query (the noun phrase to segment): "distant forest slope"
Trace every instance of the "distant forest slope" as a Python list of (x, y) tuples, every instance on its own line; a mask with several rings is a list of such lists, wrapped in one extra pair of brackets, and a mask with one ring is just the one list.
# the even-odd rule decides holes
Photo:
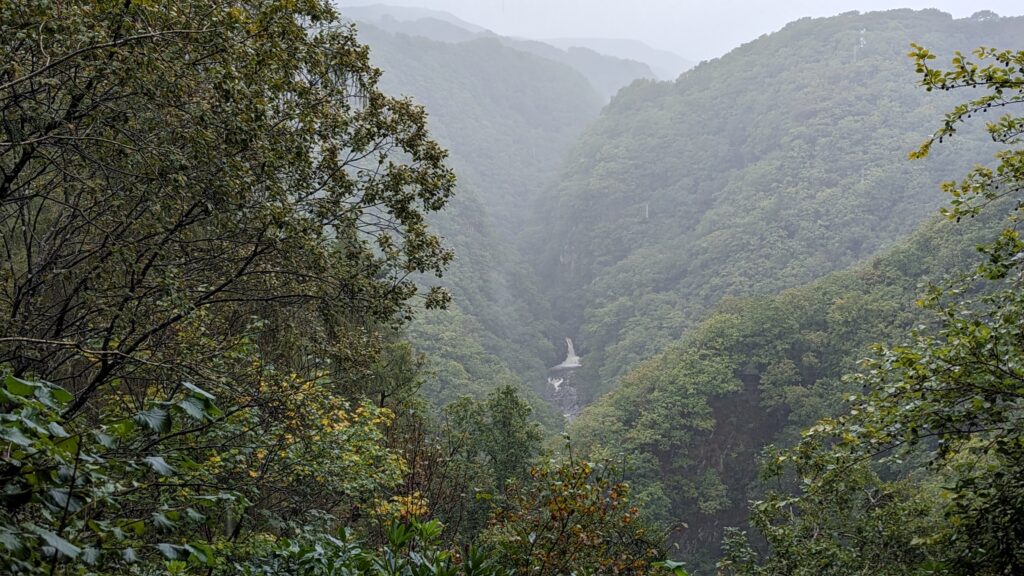
[(621, 58), (639, 61), (648, 64), (660, 80), (674, 80), (683, 72), (695, 66), (696, 62), (691, 61), (673, 52), (657, 49), (637, 40), (606, 38), (561, 38), (545, 40), (546, 42), (562, 48), (581, 47)]
[(727, 296), (769, 294), (808, 282), (866, 258), (905, 236), (940, 204), (937, 183), (965, 171), (968, 158), (985, 157), (986, 141), (961, 138), (926, 161), (910, 163), (905, 157), (930, 131), (952, 101), (928, 96), (919, 89), (907, 53), (913, 41), (945, 53), (982, 44), (1015, 46), (1024, 33), (1024, 18), (955, 19), (939, 11), (898, 11), (800, 20), (683, 74), (675, 83), (639, 82), (619, 94), (574, 148), (560, 180), (539, 208), (533, 253), (543, 254), (537, 265), (561, 328), (575, 338), (585, 366), (579, 377), (584, 398), (594, 398), (612, 389), (619, 377), (684, 334)]
[(997, 234), (1006, 221), (992, 215), (960, 224), (937, 218), (924, 224), (911, 238), (870, 261), (776, 295), (725, 300), (685, 338), (626, 374), (616, 389), (588, 407), (569, 429), (577, 446), (593, 455), (613, 456), (629, 460), (630, 478), (650, 514), (665, 525), (688, 525), (674, 534), (684, 559), (710, 573), (726, 527), (746, 527), (749, 502), (763, 493), (757, 479), (763, 449), (769, 444), (787, 447), (799, 439), (799, 432), (821, 418), (835, 415), (848, 395), (862, 391), (841, 377), (855, 371), (873, 343), (890, 341), (931, 317), (914, 304), (928, 283), (938, 284), (970, 269), (983, 258), (974, 247)]
[(497, 36), (497, 39), (507, 46), (568, 65), (584, 75), (606, 102), (617, 94), (619, 90), (640, 79), (655, 79), (659, 76), (648, 64), (639, 60), (612, 56), (586, 46), (567, 46), (562, 48), (540, 41)]
[[(532, 269), (515, 248), (532, 203), (554, 177), (561, 158), (600, 109), (600, 97), (580, 74), (564, 65), (507, 47), (492, 38), (453, 44), (384, 31), (361, 23), (358, 37), (371, 47), (371, 60), (385, 71), (381, 85), (390, 93), (410, 96), (429, 110), (432, 135), (450, 151), (450, 164), (458, 174), (457, 190), (446, 211), (432, 223), (457, 255), (443, 281), (455, 297), (451, 310), (421, 313), (410, 327), (413, 343), (430, 358), (425, 396), (442, 406), (464, 394), (479, 396), (504, 383), (518, 383), (542, 392), (546, 364), (554, 352), (545, 335), (551, 318)], [(549, 424), (556, 425), (558, 418), (550, 414)]]
[(383, 4), (354, 5), (348, 6), (349, 2), (338, 2), (340, 11), (345, 18), (372, 23), (382, 21), (388, 21), (400, 23), (411, 23), (424, 20), (431, 20), (444, 23), (470, 33), (477, 33), (487, 31), (483, 27), (463, 20), (445, 11), (424, 8)]
[[(368, 25), (391, 33), (419, 37), (447, 43), (459, 43), (485, 39), (495, 40), (508, 47), (569, 66), (582, 75), (601, 96), (605, 102), (626, 86), (638, 79), (664, 78), (664, 67), (681, 70), (692, 65), (670, 53), (653, 50), (638, 42), (615, 42), (585, 41), (567, 44), (532, 40), (498, 35), (477, 25), (471, 24), (445, 12), (396, 6), (372, 5), (341, 8), (347, 17), (364, 26)], [(658, 64), (662, 73), (652, 70)]]

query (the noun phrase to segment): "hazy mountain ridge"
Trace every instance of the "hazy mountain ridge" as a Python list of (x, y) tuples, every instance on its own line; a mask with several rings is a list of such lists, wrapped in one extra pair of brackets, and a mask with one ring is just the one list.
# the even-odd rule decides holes
[[(846, 267), (903, 237), (942, 202), (935, 191), (939, 182), (966, 170), (964, 148), (944, 150), (927, 162), (907, 163), (905, 154), (926, 136), (951, 99), (922, 95), (905, 54), (912, 40), (946, 53), (978, 44), (1013, 45), (1024, 19), (955, 20), (940, 11), (902, 11), (801, 20), (684, 73), (675, 83), (641, 82), (619, 93), (577, 145), (540, 218), (556, 237), (541, 237), (546, 255), (540, 269), (566, 333), (575, 335), (594, 394), (605, 393), (628, 368), (674, 340), (712, 309), (722, 296), (777, 292)], [(963, 139), (958, 146), (985, 146), (982, 142)]]
[[(458, 43), (493, 37), (506, 46), (568, 65), (584, 75), (594, 88), (607, 100), (616, 94), (619, 89), (638, 79), (662, 77), (653, 70), (650, 62), (617, 54), (606, 53), (589, 45), (558, 46), (538, 40), (501, 36), (483, 28), (466, 22), (448, 13), (432, 10), (383, 5), (365, 6), (343, 6), (339, 8), (345, 17), (355, 21), (365, 23), (389, 32), (422, 37), (441, 42)], [(658, 62), (663, 62), (667, 59), (654, 50), (645, 51), (633, 49), (634, 53), (655, 55)]]
[(343, 17), (372, 23), (379, 22), (413, 23), (424, 20), (430, 20), (439, 21), (474, 34), (486, 32), (486, 28), (466, 21), (444, 11), (425, 8), (379, 4), (361, 5), (350, 5), (340, 4), (338, 7)]
[(409, 96), (428, 110), (432, 135), (450, 151), (450, 163), (459, 175), (457, 190), (447, 209), (432, 221), (457, 256), (443, 280), (456, 299), (450, 312), (420, 314), (411, 327), (412, 343), (430, 355), (432, 374), (424, 386), (425, 396), (441, 406), (467, 393), (478, 397), (504, 383), (513, 382), (539, 393), (544, 392), (544, 373), (554, 351), (547, 339), (551, 318), (532, 268), (517, 248), (525, 222), (538, 195), (549, 185), (565, 152), (599, 112), (601, 98), (578, 72), (563, 64), (505, 46), (492, 36), (461, 43), (448, 43), (387, 31), (363, 24), (359, 28), (359, 39), (370, 46), (372, 62), (383, 69), (382, 86), (389, 93)]
[(656, 49), (638, 40), (628, 39), (600, 38), (556, 38), (544, 40), (549, 44), (565, 49), (576, 47), (586, 48), (601, 53), (621, 58), (643, 62), (650, 66), (659, 80), (675, 80), (680, 74), (698, 64), (671, 51)]

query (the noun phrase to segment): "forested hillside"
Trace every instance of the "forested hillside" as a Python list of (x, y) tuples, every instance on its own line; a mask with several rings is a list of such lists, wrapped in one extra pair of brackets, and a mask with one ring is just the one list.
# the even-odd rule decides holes
[[(878, 77), (834, 78), (838, 92), (819, 85), (813, 94), (832, 97), (817, 108), (802, 100), (800, 110), (818, 110), (826, 119), (811, 114), (775, 125), (787, 135), (776, 149), (766, 149), (756, 161), (737, 159), (702, 213), (693, 214), (696, 231), (680, 216), (675, 229), (652, 213), (581, 223), (561, 253), (562, 282), (582, 282), (581, 342), (598, 349), (583, 359), (610, 371), (591, 378), (615, 389), (586, 409), (570, 427), (570, 436), (593, 455), (624, 457), (632, 463), (629, 477), (652, 515), (665, 524), (681, 526), (674, 538), (698, 573), (711, 573), (727, 527), (746, 527), (749, 501), (763, 497), (765, 486), (758, 480), (763, 451), (768, 445), (792, 446), (801, 439), (800, 430), (845, 410), (845, 400), (862, 392), (869, 376), (850, 379), (874, 343), (899, 340), (912, 330), (938, 330), (942, 318), (914, 304), (929, 285), (951, 286), (989, 259), (975, 248), (999, 236), (1008, 202), (994, 195), (980, 216), (961, 222), (960, 193), (953, 199), (954, 222), (932, 219), (906, 240), (899, 240), (907, 224), (945, 203), (937, 177), (955, 178), (993, 155), (983, 130), (964, 130), (947, 146), (937, 146), (928, 163), (906, 157), (940, 122), (932, 106), (954, 106), (944, 90), (932, 95), (896, 79), (916, 76), (913, 63), (896, 71), (880, 66)], [(934, 44), (960, 46), (1008, 38), (1024, 29), (1023, 20), (953, 21), (939, 14), (902, 12), (888, 17), (926, 27), (944, 23), (951, 31)], [(756, 515), (775, 546), (790, 546), (804, 525), (789, 526), (782, 512), (758, 507)], [(893, 244), (878, 258), (776, 295), (736, 298), (736, 294), (770, 292), (857, 259), (866, 251)], [(808, 34), (801, 26), (836, 32), (847, 18), (866, 26), (880, 14), (798, 23), (742, 49), (750, 51), (785, 34)], [(656, 345), (658, 332), (685, 330), (686, 337), (617, 378), (616, 373)], [(633, 122), (667, 106), (662, 99), (633, 101), (625, 114)], [(623, 204), (658, 192), (658, 186), (630, 188), (620, 182)], [(766, 573), (786, 573), (794, 550), (778, 551)], [(816, 129), (816, 146), (797, 159), (793, 138), (808, 137)], [(848, 98), (839, 91), (859, 91), (862, 86), (885, 87), (893, 92)], [(907, 119), (889, 115), (900, 109), (921, 124), (908, 123), (902, 137), (891, 130)], [(837, 514), (842, 505), (818, 501), (812, 514)], [(605, 125), (637, 87), (615, 101), (597, 127)], [(607, 188), (599, 193), (586, 188), (588, 201), (614, 203)], [(867, 531), (884, 521), (851, 513)], [(839, 540), (828, 553), (845, 554), (844, 536), (826, 532)], [(637, 164), (633, 177), (644, 182), (651, 164)], [(845, 530), (838, 520), (814, 524), (821, 530)], [(683, 188), (672, 188), (686, 202), (701, 200)], [(855, 561), (869, 562), (883, 553), (872, 548)], [(800, 554), (809, 571), (821, 556)], [(697, 83), (704, 65), (679, 81)], [(858, 117), (843, 107), (870, 103)], [(785, 492), (764, 506), (787, 506)], [(682, 179), (706, 172), (698, 161)], [(581, 211), (596, 219), (603, 215), (580, 203)], [(673, 88), (676, 99), (689, 95), (680, 85)], [(592, 235), (586, 224), (598, 225), (604, 234)], [(842, 69), (849, 74), (868, 69), (850, 65)], [(721, 141), (721, 153), (747, 153), (734, 150)], [(695, 204), (670, 208), (677, 216)], [(872, 156), (877, 151), (889, 151), (891, 159)], [(610, 302), (605, 309), (591, 309), (595, 302)], [(652, 164), (666, 158), (651, 150)], [(762, 111), (762, 115), (785, 113), (781, 108)], [(980, 127), (963, 113), (968, 128)], [(585, 275), (596, 268), (596, 278), (587, 281)], [(776, 133), (762, 127), (762, 138)], [(832, 124), (828, 119), (857, 117)], [(561, 189), (575, 191), (572, 180)], [(936, 512), (921, 511), (916, 520)]]
[(931, 122), (953, 103), (949, 98), (925, 98), (915, 84), (913, 68), (904, 55), (913, 40), (945, 53), (982, 44), (1013, 44), (1024, 26), (1020, 19), (956, 20), (938, 11), (894, 11), (800, 20), (687, 72), (675, 83), (641, 83), (621, 92), (571, 152), (564, 173), (538, 214), (543, 231), (533, 252), (545, 254), (539, 268), (564, 333), (574, 335), (585, 364), (579, 376), (585, 397), (597, 397), (613, 388), (618, 377), (680, 336), (727, 296), (771, 293), (812, 280), (855, 263), (902, 238), (941, 202), (934, 192), (938, 183), (965, 170), (982, 153), (981, 138), (964, 138), (924, 162), (906, 163), (906, 153), (930, 131)]
[[(428, 108), (434, 135), (450, 151), (450, 163), (460, 176), (456, 192), (446, 211), (431, 221), (456, 254), (442, 281), (455, 298), (450, 310), (420, 314), (410, 327), (413, 344), (429, 356), (424, 393), (441, 407), (464, 394), (480, 396), (506, 382), (543, 392), (545, 368), (555, 354), (545, 332), (551, 331), (550, 311), (529, 262), (518, 250), (526, 220), (541, 191), (551, 183), (562, 156), (599, 110), (601, 100), (582, 76), (567, 66), (505, 46), (493, 38), (455, 44), (388, 32), (362, 24), (359, 37), (371, 48), (371, 59), (385, 71), (381, 86), (390, 93), (410, 96)], [(547, 405), (533, 402), (541, 410)]]
[(597, 52), (622, 58), (646, 63), (656, 75), (658, 79), (672, 81), (676, 79), (682, 72), (693, 67), (696, 63), (672, 52), (656, 49), (638, 40), (610, 38), (560, 38), (556, 39), (548, 39), (544, 42), (566, 49), (576, 47), (588, 48)]
[[(641, 78), (653, 79), (657, 77), (651, 66), (640, 58), (632, 59), (627, 56), (615, 56), (623, 50), (605, 51), (589, 48), (587, 43), (555, 44), (534, 40), (502, 36), (465, 22), (443, 12), (377, 5), (345, 8), (346, 15), (359, 23), (390, 32), (448, 43), (460, 43), (481, 40), (494, 40), (505, 46), (569, 66), (582, 75), (605, 101), (614, 96), (620, 89)], [(651, 55), (638, 50), (640, 55), (665, 58), (668, 54), (662, 55), (653, 50)]]
[(991, 217), (964, 227), (942, 220), (928, 222), (908, 240), (867, 263), (774, 296), (725, 299), (681, 341), (637, 367), (621, 379), (615, 390), (588, 407), (570, 427), (570, 436), (594, 455), (625, 456), (632, 462), (630, 480), (660, 523), (688, 525), (676, 534), (685, 558), (696, 564), (717, 556), (725, 527), (746, 525), (748, 502), (763, 490), (757, 481), (762, 449), (770, 444), (789, 445), (799, 439), (799, 432), (820, 418), (834, 414), (851, 392), (860, 392), (859, 385), (843, 382), (842, 377), (854, 371), (873, 343), (894, 339), (927, 317), (914, 303), (928, 283), (939, 284), (966, 272), (983, 259), (974, 247), (997, 234), (1004, 221)]
[[(1024, 534), (1018, 529), (1024, 516), (1024, 474), (1022, 405), (1024, 401), (1024, 302), (1022, 258), (1024, 245), (1018, 229), (1024, 176), (1020, 110), (1024, 100), (1024, 50), (984, 48), (952, 55), (946, 65), (927, 47), (914, 44), (910, 55), (925, 91), (958, 93), (964, 99), (947, 113), (935, 132), (910, 154), (918, 160), (964, 133), (979, 130), (1000, 146), (1000, 151), (956, 180), (942, 184), (949, 202), (942, 211), (948, 221), (975, 233), (988, 231), (976, 248), (984, 257), (966, 273), (927, 287), (918, 301), (923, 322), (873, 348), (857, 369), (844, 378), (851, 390), (831, 416), (824, 416), (803, 431), (800, 438), (766, 454), (763, 476), (772, 487), (749, 506), (756, 538), (732, 529), (724, 542), (726, 556), (718, 565), (719, 573), (748, 575), (877, 573), (884, 575), (923, 574), (1004, 575), (1024, 571)], [(988, 117), (983, 130), (971, 117)], [(975, 16), (993, 21), (996, 15), (985, 11)]]
[[(441, 217), (456, 191), (456, 177), (421, 105), (386, 92), (368, 49), (329, 3), (318, 1), (0, 2), (0, 359), (0, 573), (35, 575), (103, 574), (396, 575), (496, 576), (567, 573), (670, 574), (662, 539), (638, 515), (612, 462), (539, 458), (543, 433), (506, 368), (482, 350), (501, 319), (474, 307), (475, 292), (497, 309), (504, 287), (530, 297), (503, 276), (478, 280), (453, 266), (453, 243), (477, 266), (503, 256), (479, 199), (474, 200), (472, 169), (462, 202), (446, 221)], [(572, 69), (486, 43), (436, 63), (434, 73), (459, 70), (447, 59), (464, 58), (466, 68), (440, 82), (483, 81), (524, 95), (565, 93), (571, 102), (552, 97), (517, 109), (514, 93), (482, 91), (465, 100), (448, 133), (456, 145), (459, 123), (496, 120), (508, 137), (537, 137), (537, 147), (552, 155), (596, 109), (597, 97)], [(454, 324), (456, 337), (477, 347), (463, 349), (440, 336), (422, 341), (485, 358), (476, 382), (446, 382), (431, 400), (478, 391), (435, 411), (419, 392), (423, 371), (408, 338), (411, 318), (448, 331), (451, 319), (430, 320), (452, 302), (438, 280), (452, 269), (456, 294), (487, 329)], [(483, 182), (488, 154), (525, 159), (500, 141), (492, 148), (473, 142)], [(473, 77), (474, 56), (500, 60), (509, 76)], [(509, 188), (527, 194), (532, 181), (525, 177)], [(521, 162), (543, 174), (546, 159)], [(431, 46), (416, 46), (426, 70)], [(501, 123), (504, 108), (526, 116)]]
[[(15, 576), (353, 576), (1006, 576), (1024, 573), (1024, 341), (1024, 18), (902, 10), (799, 20), (665, 82), (646, 80), (648, 66), (594, 52), (499, 36), (443, 12), (381, 5), (338, 12), (329, 0), (0, 0), (0, 573)], [(646, 53), (641, 42), (589, 40)]]

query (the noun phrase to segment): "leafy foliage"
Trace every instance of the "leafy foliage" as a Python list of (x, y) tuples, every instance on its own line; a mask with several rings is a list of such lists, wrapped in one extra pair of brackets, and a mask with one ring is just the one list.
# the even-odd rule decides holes
[[(190, 421), (186, 426), (222, 415), (206, 394), (197, 388), (181, 401), (151, 410), (134, 418), (123, 418), (93, 430), (78, 431), (60, 415), (72, 400), (70, 392), (49, 383), (21, 379), (7, 372), (5, 389), (0, 392), (0, 401), (4, 407), (0, 436), (10, 444), (1, 459), (4, 505), (0, 515), (0, 543), (4, 548), (0, 563), (6, 573), (51, 573), (60, 563), (76, 561), (84, 565), (116, 567), (156, 558), (186, 559), (200, 565), (212, 565), (215, 551), (196, 530), (222, 514), (237, 513), (250, 503), (239, 492), (216, 488), (216, 475), (207, 468), (173, 453), (166, 456), (157, 447), (145, 457), (130, 449), (146, 440), (150, 432), (172, 432), (172, 418)], [(148, 493), (159, 495), (149, 508), (139, 508), (132, 495)], [(173, 529), (178, 535), (170, 541), (162, 539)]]
[[(0, 2), (0, 107), (5, 111), (0, 146), (0, 244), (6, 256), (0, 278), (0, 364), (9, 367), (3, 405), (5, 437), (19, 447), (4, 453), (3, 486), (11, 498), (4, 510), (4, 569), (64, 573), (92, 564), (112, 572), (138, 569), (214, 566), (224, 548), (319, 509), (349, 518), (370, 509), (399, 485), (406, 464), (382, 440), (393, 413), (361, 402), (356, 382), (372, 369), (389, 334), (384, 328), (402, 323), (418, 290), (413, 274), (441, 273), (452, 255), (426, 226), (426, 214), (442, 208), (454, 187), (443, 149), (430, 139), (421, 107), (383, 95), (365, 49), (326, 3), (267, 1), (223, 4), (200, 1), (180, 3)], [(445, 304), (444, 291), (428, 290), (427, 306)]]
[(843, 376), (855, 369), (871, 343), (882, 337), (893, 338), (926, 318), (912, 305), (921, 282), (938, 282), (977, 261), (974, 246), (988, 236), (994, 226), (990, 217), (970, 234), (960, 234), (952, 223), (937, 220), (923, 227), (907, 242), (868, 263), (775, 296), (727, 300), (684, 339), (622, 377), (619, 387), (587, 408), (570, 427), (580, 449), (599, 456), (628, 458), (627, 470), (637, 498), (651, 518), (664, 525), (687, 524), (676, 537), (685, 558), (693, 562), (716, 557), (724, 526), (745, 526), (749, 500), (759, 494), (758, 461), (762, 449), (769, 443), (786, 444), (799, 440), (799, 431), (825, 415), (833, 415), (846, 397), (861, 390), (856, 383), (844, 381)]
[(464, 554), (443, 548), (437, 540), (444, 527), (436, 521), (418, 522), (414, 520), (408, 523), (395, 523), (389, 527), (387, 544), (380, 551), (364, 547), (347, 532), (343, 531), (336, 537), (319, 533), (298, 535), (295, 539), (282, 539), (268, 544), (264, 550), (258, 551), (247, 561), (234, 567), (237, 573), (249, 576), (293, 575), (310, 576), (331, 576), (344, 574), (429, 576), (506, 576), (511, 573), (498, 566), (492, 557), (477, 548), (468, 548)]
[[(557, 256), (566, 305), (556, 307), (570, 323), (578, 321), (585, 368), (579, 375), (599, 393), (618, 385), (592, 405), (569, 428), (583, 450), (598, 456), (627, 458), (636, 496), (652, 519), (667, 525), (687, 523), (676, 536), (684, 558), (710, 571), (726, 526), (746, 526), (748, 500), (761, 498), (767, 484), (758, 478), (758, 456), (767, 443), (790, 444), (799, 439), (798, 430), (842, 409), (844, 398), (862, 391), (861, 383), (844, 380), (874, 341), (897, 339), (920, 323), (933, 330), (938, 320), (912, 305), (923, 283), (944, 284), (978, 264), (975, 247), (1003, 225), (998, 214), (980, 213), (972, 228), (949, 222), (928, 222), (911, 238), (873, 260), (773, 296), (736, 300), (728, 295), (771, 291), (816, 277), (878, 249), (926, 213), (941, 175), (970, 168), (970, 160), (988, 149), (982, 139), (958, 138), (956, 149), (938, 150), (929, 164), (901, 162), (907, 149), (921, 141), (912, 135), (936, 115), (932, 104), (914, 93), (909, 73), (886, 47), (906, 46), (910, 33), (943, 46), (982, 36), (995, 40), (1021, 25), (1021, 19), (956, 20), (940, 14), (901, 11), (801, 21), (686, 74), (674, 85), (639, 85), (622, 93), (580, 145), (575, 162), (560, 190), (561, 215), (576, 222)], [(883, 482), (868, 471), (850, 486)], [(792, 90), (794, 107), (779, 106), (776, 97)], [(945, 186), (966, 198), (970, 181)], [(856, 48), (857, 61), (845, 50), (822, 51), (822, 45)], [(975, 202), (1013, 202), (1000, 196), (977, 197)], [(813, 144), (814, 155), (801, 154), (798, 142)], [(668, 184), (667, 174), (687, 174), (680, 182)], [(745, 111), (757, 111), (755, 119), (742, 123)], [(833, 154), (825, 170), (814, 163)], [(917, 489), (906, 485), (894, 491), (907, 495)], [(802, 99), (813, 92), (821, 106)], [(927, 514), (907, 523), (934, 521)], [(881, 96), (861, 92), (885, 87)], [(868, 135), (859, 131), (878, 122)]]
[[(0, 393), (2, 508), (0, 512), (0, 571), (19, 574), (510, 574), (492, 552), (468, 546), (479, 525), (445, 538), (441, 521), (429, 517), (434, 496), (447, 518), (465, 513), (472, 480), (499, 488), (524, 477), (541, 441), (529, 407), (511, 386), (452, 407), (447, 425), (428, 419), (416, 395), (424, 363), (400, 334), (415, 309), (436, 310), (448, 304), (448, 293), (428, 280), (444, 273), (453, 255), (426, 223), (452, 195), (454, 180), (443, 149), (429, 136), (423, 108), (383, 93), (367, 50), (327, 3), (318, 1), (188, 2), (0, 2), (0, 246), (7, 257), (0, 273), (0, 363), (5, 388)], [(463, 476), (444, 488), (438, 463)], [(591, 557), (577, 563), (580, 572), (595, 572), (598, 560)], [(471, 509), (485, 524), (490, 504)]]
[(639, 517), (639, 510), (629, 502), (629, 485), (617, 478), (617, 469), (606, 462), (596, 464), (571, 457), (561, 462), (540, 464), (531, 471), (533, 481), (513, 489), (508, 506), (496, 515), (495, 523), (482, 538), (497, 549), (501, 563), (512, 567), (516, 574), (558, 575), (574, 572), (598, 575), (608, 574), (651, 575), (664, 573), (663, 552), (658, 544), (661, 538), (651, 534)]
[(580, 394), (588, 400), (612, 390), (618, 378), (685, 335), (725, 297), (776, 293), (859, 263), (903, 238), (940, 205), (932, 191), (942, 181), (970, 169), (969, 159), (988, 155), (985, 139), (964, 135), (953, 148), (938, 150), (932, 159), (907, 165), (904, 158), (942, 107), (954, 105), (950, 94), (929, 100), (913, 87), (914, 71), (900, 56), (913, 39), (948, 51), (984, 42), (1013, 44), (1020, 37), (1021, 19), (957, 20), (939, 12), (903, 10), (800, 20), (685, 73), (674, 83), (640, 82), (619, 94), (572, 151), (564, 174), (541, 208), (535, 253), (545, 255), (540, 267), (556, 316), (574, 338), (585, 368), (575, 376), (586, 385)]
[[(359, 38), (371, 47), (372, 60), (386, 70), (380, 82), (389, 93), (410, 95), (429, 109), (435, 137), (451, 151), (450, 163), (459, 173), (458, 192), (444, 211), (431, 219), (432, 224), (457, 254), (442, 280), (455, 302), (449, 310), (419, 313), (408, 330), (411, 341), (426, 354), (429, 365), (422, 393), (440, 408), (466, 394), (479, 398), (504, 384), (515, 383), (527, 390), (543, 392), (545, 370), (554, 352), (547, 334), (554, 332), (549, 307), (529, 261), (533, 258), (519, 249), (525, 224), (540, 193), (556, 175), (562, 157), (585, 127), (599, 112), (600, 98), (579, 74), (564, 65), (507, 46), (496, 38), (453, 44), (387, 32), (366, 24), (359, 24)], [(535, 414), (552, 430), (560, 429), (562, 419), (540, 398), (530, 395)]]
[[(451, 544), (466, 545), (472, 542), (484, 528), (495, 507), (506, 501), (506, 488), (509, 482), (525, 479), (534, 460), (540, 452), (542, 433), (538, 423), (531, 419), (532, 410), (523, 397), (510, 385), (491, 391), (483, 401), (466, 396), (448, 405), (438, 420), (429, 418), (430, 410), (415, 410), (424, 416), (405, 418), (389, 431), (389, 441), (408, 464), (401, 493), (412, 496), (390, 502), (388, 508), (395, 518), (429, 517), (442, 521), (447, 528), (444, 537)], [(414, 511), (413, 502), (420, 505)]]
[[(981, 247), (988, 258), (969, 275), (942, 288), (933, 287), (919, 303), (934, 315), (938, 327), (919, 326), (900, 345), (878, 346), (875, 353), (851, 379), (865, 391), (849, 397), (848, 412), (815, 424), (795, 448), (778, 456), (769, 471), (778, 476), (793, 471), (803, 481), (797, 494), (773, 493), (755, 506), (755, 521), (771, 546), (771, 555), (757, 563), (746, 546), (737, 545), (728, 565), (741, 567), (739, 573), (780, 574), (808, 573), (832, 556), (838, 569), (849, 571), (886, 561), (893, 573), (1012, 574), (1024, 568), (1020, 527), (1024, 498), (1022, 478), (1021, 365), (1024, 360), (1020, 255), (1024, 247), (1015, 228), (1022, 181), (1017, 150), (1013, 148), (998, 153), (996, 169), (978, 166), (963, 181), (944, 184), (952, 199), (946, 214), (953, 221), (1010, 205), (1010, 224), (997, 239)], [(971, 114), (1020, 104), (1023, 91), (1019, 67), (1024, 53), (978, 49), (977, 58), (995, 61), (982, 67), (957, 53), (948, 72), (932, 69), (928, 63), (935, 56), (917, 45), (912, 53), (927, 89), (986, 88), (987, 93), (953, 109), (942, 127), (913, 156), (926, 155), (934, 142), (950, 137)], [(1012, 146), (1019, 145), (1016, 117), (1006, 115), (986, 127), (995, 141)], [(838, 494), (861, 500), (850, 478), (866, 478), (871, 506), (836, 507), (826, 496)], [(856, 539), (849, 528), (860, 529), (876, 525), (875, 532), (893, 534), (887, 541)]]
[[(329, 416), (316, 413), (316, 400), (294, 395), (304, 411), (293, 417), (327, 420), (322, 429), (306, 435), (283, 422), (263, 440), (238, 441), (269, 412), (254, 409), (227, 417), (208, 393), (194, 386), (178, 399), (156, 405), (134, 416), (110, 410), (87, 428), (60, 415), (72, 399), (69, 392), (48, 383), (20, 379), (8, 373), (2, 399), (4, 407), (2, 437), (13, 445), (3, 456), (4, 508), (2, 522), (5, 569), (18, 573), (45, 571), (67, 559), (110, 570), (138, 563), (154, 563), (162, 559), (215, 566), (218, 546), (237, 537), (246, 513), (298, 518), (311, 501), (328, 510), (342, 502), (370, 502), (399, 481), (404, 463), (382, 446), (380, 423), (388, 414), (363, 407), (348, 412), (333, 406)], [(167, 438), (186, 436), (207, 446), (187, 451), (170, 443)]]

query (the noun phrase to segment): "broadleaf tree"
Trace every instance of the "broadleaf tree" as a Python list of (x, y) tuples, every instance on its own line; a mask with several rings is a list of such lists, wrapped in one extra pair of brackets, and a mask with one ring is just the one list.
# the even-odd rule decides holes
[(426, 225), (426, 215), (445, 206), (455, 183), (443, 149), (430, 138), (424, 110), (409, 100), (389, 97), (376, 87), (380, 75), (350, 26), (325, 1), (6, 1), (0, 2), (0, 358), (9, 384), (2, 403), (5, 438), (18, 448), (5, 451), (0, 476), (9, 498), (1, 514), (4, 570), (50, 572), (72, 560), (105, 566), (158, 561), (215, 564), (214, 543), (238, 541), (264, 528), (298, 520), (311, 508), (351, 516), (399, 484), (405, 466), (380, 436), (394, 414), (365, 402), (356, 393), (419, 295), (434, 308), (446, 304), (444, 291), (420, 289), (425, 275), (441, 275), (452, 255)]
[(760, 559), (740, 534), (729, 539), (727, 558), (719, 565), (724, 573), (757, 574), (887, 573), (896, 574), (1014, 574), (1024, 570), (1024, 483), (1024, 420), (1024, 300), (1022, 291), (1024, 246), (1017, 229), (1024, 185), (1024, 151), (1020, 147), (1024, 120), (1012, 112), (1024, 102), (1024, 52), (978, 48), (972, 56), (956, 53), (948, 70), (933, 68), (934, 53), (914, 44), (911, 54), (925, 90), (981, 89), (981, 94), (954, 108), (937, 131), (911, 157), (925, 157), (933, 146), (958, 134), (973, 116), (1001, 110), (1004, 114), (985, 123), (992, 140), (1004, 146), (992, 167), (978, 165), (965, 178), (942, 185), (952, 200), (943, 213), (965, 226), (982, 211), (1009, 210), (1003, 232), (979, 248), (988, 258), (971, 273), (945, 285), (931, 287), (919, 302), (933, 316), (896, 345), (879, 345), (860, 371), (848, 377), (865, 391), (849, 397), (847, 412), (811, 426), (797, 446), (772, 457), (766, 470), (769, 476), (797, 481), (794, 493), (775, 491), (753, 506), (753, 523), (766, 538), (771, 553)]

